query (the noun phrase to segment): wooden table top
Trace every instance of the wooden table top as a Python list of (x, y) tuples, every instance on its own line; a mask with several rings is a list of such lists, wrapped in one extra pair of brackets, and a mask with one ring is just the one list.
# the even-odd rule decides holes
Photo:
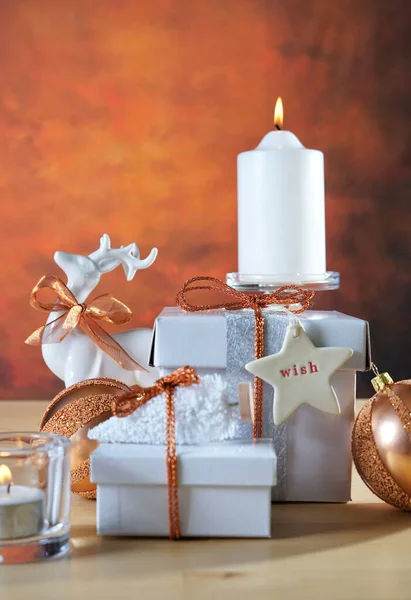
[[(17, 566), (0, 565), (0, 600), (53, 599), (150, 600), (154, 598), (188, 600), (249, 599), (344, 600), (350, 599), (373, 600), (409, 600), (411, 596), (411, 562), (407, 547), (411, 540), (411, 514), (398, 511), (378, 501), (354, 473), (353, 502), (346, 505), (320, 504), (292, 504), (272, 505), (273, 538), (269, 540), (187, 540), (172, 542), (165, 539), (102, 538), (95, 534), (95, 502), (73, 497), (72, 518), (72, 553), (69, 559)], [(46, 403), (34, 401), (26, 402), (0, 402), (0, 421), (2, 430), (36, 430)]]

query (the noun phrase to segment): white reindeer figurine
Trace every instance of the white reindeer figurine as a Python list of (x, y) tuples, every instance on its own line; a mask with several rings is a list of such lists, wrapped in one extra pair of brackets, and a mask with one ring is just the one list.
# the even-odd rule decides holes
[[(102, 351), (85, 333), (76, 329), (61, 342), (57, 344), (43, 343), (42, 348), (43, 357), (48, 367), (54, 374), (65, 382), (66, 387), (86, 379), (106, 377), (119, 380), (129, 385), (138, 384), (142, 386), (152, 385), (159, 375), (158, 370), (147, 366), (152, 334), (152, 329), (139, 328), (115, 334), (112, 336), (135, 360), (147, 370), (128, 371), (124, 369), (110, 356)], [(79, 304), (84, 303), (89, 295), (99, 282), (101, 274), (109, 272), (122, 264), (128, 281), (132, 280), (137, 270), (149, 268), (156, 259), (158, 251), (154, 247), (146, 259), (141, 260), (138, 247), (135, 243), (116, 249), (112, 248), (109, 236), (105, 234), (101, 237), (99, 249), (88, 256), (78, 255), (57, 251), (54, 256), (55, 263), (68, 275), (67, 287), (74, 294)], [(55, 319), (58, 313), (50, 313), (47, 324)]]

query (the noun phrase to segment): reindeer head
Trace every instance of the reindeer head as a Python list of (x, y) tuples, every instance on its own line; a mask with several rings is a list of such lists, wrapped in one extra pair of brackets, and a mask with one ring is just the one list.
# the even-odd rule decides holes
[(132, 280), (137, 270), (145, 269), (152, 265), (157, 256), (158, 250), (154, 247), (146, 259), (140, 259), (140, 254), (137, 245), (133, 243), (125, 247), (115, 248), (111, 248), (111, 243), (108, 235), (104, 234), (100, 240), (100, 245), (99, 249), (87, 256), (78, 255), (57, 251), (54, 256), (55, 263), (66, 273), (68, 280), (68, 286), (71, 290), (75, 287), (77, 293), (79, 288), (87, 287), (89, 292), (98, 284), (101, 274), (111, 271), (121, 264), (123, 267), (128, 281)]

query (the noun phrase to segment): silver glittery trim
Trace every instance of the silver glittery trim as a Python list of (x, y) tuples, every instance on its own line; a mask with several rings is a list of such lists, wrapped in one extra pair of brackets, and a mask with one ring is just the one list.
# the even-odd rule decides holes
[[(255, 320), (253, 311), (249, 309), (244, 309), (239, 311), (225, 311), (227, 326), (227, 386), (230, 402), (238, 402), (238, 384), (242, 382), (253, 381), (253, 377), (243, 366), (254, 359)], [(275, 449), (277, 457), (277, 485), (273, 490), (272, 498), (276, 501), (282, 501), (286, 499), (287, 470), (287, 422), (275, 427), (273, 420), (273, 412), (274, 390), (272, 386), (264, 383), (263, 408), (263, 437), (273, 439)], [(288, 318), (269, 309), (264, 311), (265, 321), (265, 356), (279, 352), (282, 346), (288, 324)], [(243, 439), (252, 439), (252, 425), (243, 423), (239, 420), (236, 430), (236, 437)]]

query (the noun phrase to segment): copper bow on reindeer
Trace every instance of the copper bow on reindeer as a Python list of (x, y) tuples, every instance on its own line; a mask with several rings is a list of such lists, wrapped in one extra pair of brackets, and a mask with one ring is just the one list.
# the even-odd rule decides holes
[[(85, 334), (104, 352), (112, 358), (126, 370), (147, 370), (129, 355), (123, 347), (98, 324), (99, 320), (112, 324), (124, 324), (132, 318), (132, 312), (127, 306), (110, 294), (104, 294), (97, 297), (88, 304), (80, 304), (61, 279), (54, 275), (50, 274), (42, 277), (32, 291), (30, 301), (31, 306), (35, 309), (51, 313), (61, 313), (58, 317), (35, 331), (24, 342), (29, 345), (40, 345), (44, 343), (60, 343), (77, 327)], [(46, 288), (53, 290), (58, 295), (58, 301), (54, 303), (41, 302), (38, 298), (39, 291)]]
[[(258, 359), (264, 356), (264, 322), (263, 309), (272, 305), (280, 305), (297, 315), (308, 308), (314, 295), (313, 291), (306, 290), (290, 285), (283, 286), (271, 294), (261, 295), (253, 295), (238, 291), (217, 278), (205, 276), (191, 278), (185, 282), (176, 299), (177, 305), (184, 310), (194, 312), (215, 309), (238, 310), (246, 308), (253, 309), (255, 317), (255, 358)], [(253, 435), (254, 439), (260, 438), (262, 434), (263, 406), (263, 381), (255, 376), (254, 381), (254, 404)], [(215, 292), (231, 297), (231, 301), (227, 300), (211, 304), (192, 304), (187, 301), (187, 294), (201, 291)], [(202, 282), (210, 282), (205, 285), (201, 285)]]
[(118, 417), (126, 417), (155, 397), (164, 392), (166, 396), (166, 450), (167, 470), (169, 522), (171, 539), (180, 539), (180, 533), (178, 495), (177, 460), (175, 437), (174, 391), (176, 387), (183, 386), (187, 387), (199, 383), (200, 379), (195, 369), (185, 366), (158, 380), (152, 387), (144, 388), (135, 385), (132, 392), (127, 392), (116, 399), (113, 405), (113, 414)]

